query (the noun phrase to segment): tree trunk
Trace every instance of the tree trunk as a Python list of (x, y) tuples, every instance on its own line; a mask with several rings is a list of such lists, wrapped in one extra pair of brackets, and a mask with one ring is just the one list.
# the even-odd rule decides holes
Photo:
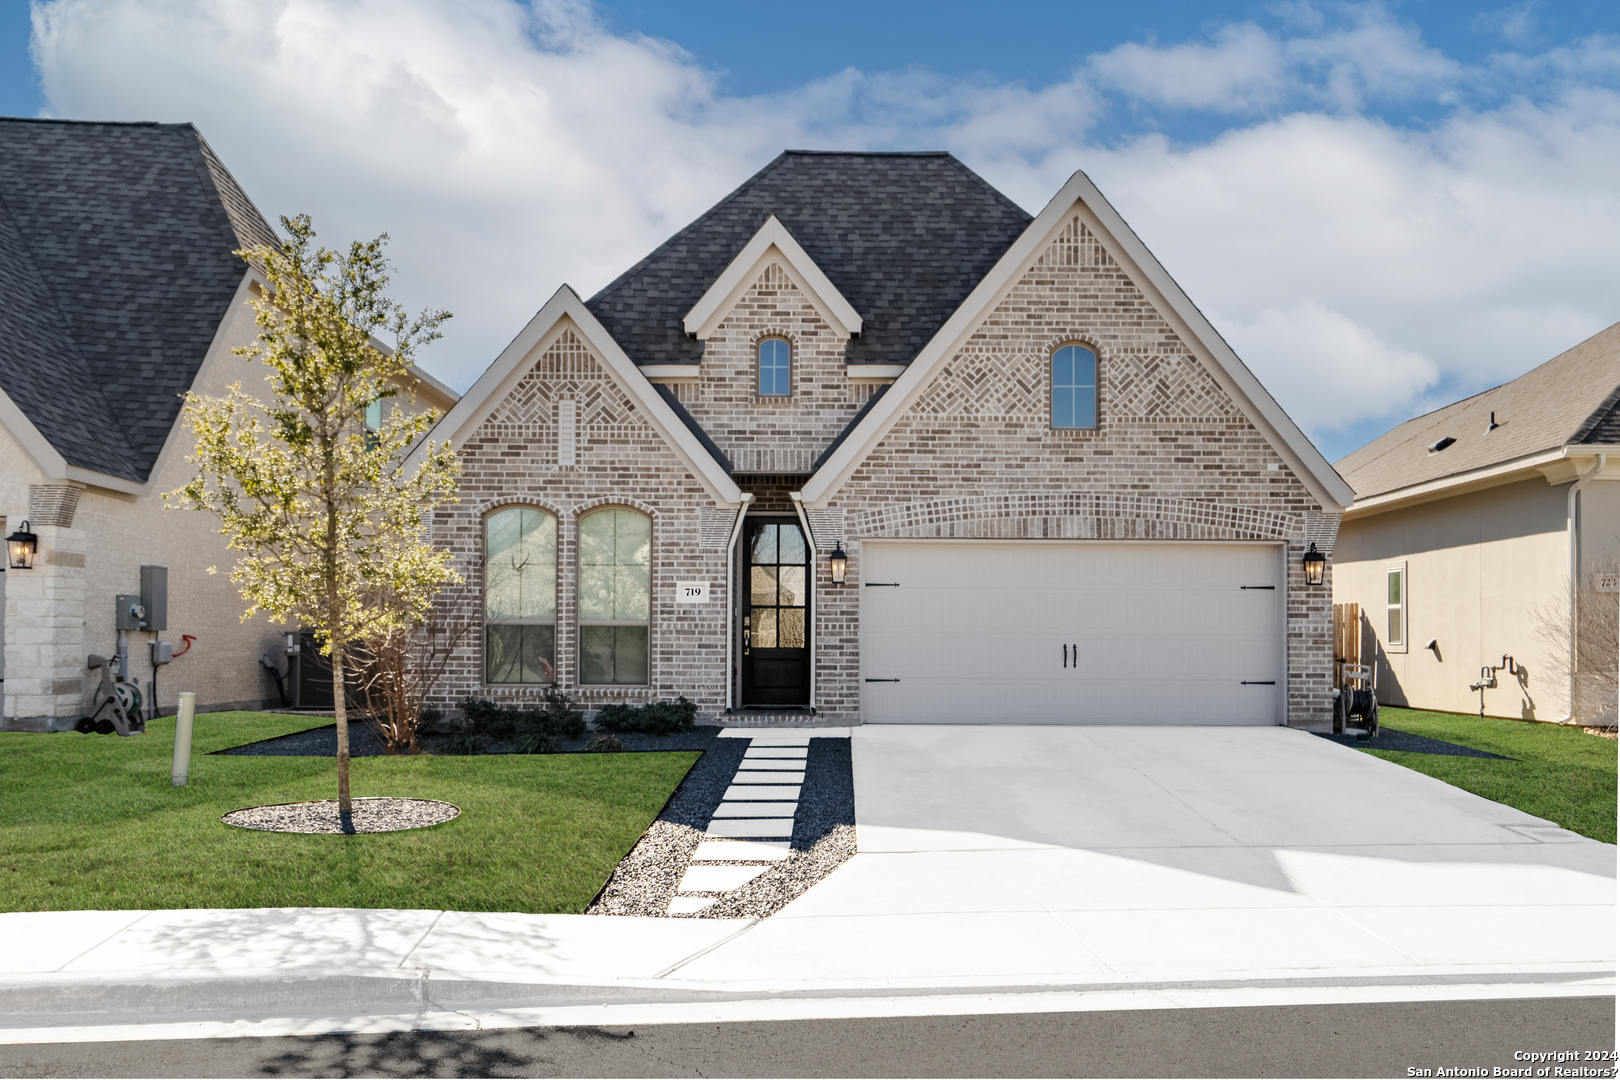
[(331, 660), (337, 742), (336, 759), (337, 765), (340, 817), (347, 823), (353, 813), (350, 790), (350, 758), (346, 704), (346, 690), (344, 645), (341, 635), (333, 633), (331, 639)]

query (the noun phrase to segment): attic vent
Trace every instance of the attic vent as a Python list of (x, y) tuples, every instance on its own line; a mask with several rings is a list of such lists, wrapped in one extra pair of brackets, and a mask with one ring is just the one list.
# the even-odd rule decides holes
[(1445, 450), (1457, 441), (1454, 437), (1446, 436), (1431, 444), (1427, 448), (1430, 453), (1435, 453)]
[(575, 468), (578, 463), (577, 417), (578, 409), (576, 401), (565, 398), (557, 402), (557, 463), (560, 468)]

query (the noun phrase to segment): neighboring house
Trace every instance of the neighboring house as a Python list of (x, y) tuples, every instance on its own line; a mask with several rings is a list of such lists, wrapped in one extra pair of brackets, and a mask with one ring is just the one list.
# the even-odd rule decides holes
[[(1528, 720), (1570, 720), (1571, 603), (1599, 570), (1614, 571), (1620, 550), (1620, 423), (1620, 328), (1618, 323), (1509, 383), (1404, 423), (1336, 464), (1357, 495), (1341, 526), (1334, 576), (1334, 600), (1361, 606), (1363, 643), (1376, 642), (1378, 695), (1383, 702)], [(1576, 694), (1575, 719), (1596, 719), (1614, 700), (1583, 700)], [(1615, 597), (1588, 597), (1588, 603), (1615, 603)], [(1609, 652), (1605, 662), (1612, 673), (1617, 658)]]
[(556, 686), (589, 706), (689, 696), (708, 717), (751, 709), (847, 722), (1322, 724), (1331, 716), (1331, 584), (1307, 585), (1301, 563), (1310, 542), (1329, 553), (1350, 491), (1087, 179), (1078, 172), (1034, 219), (949, 155), (787, 152), (587, 302), (561, 287), (439, 425), (462, 455), (461, 502), (436, 513), (435, 528), (467, 582), (444, 596), (447, 614), (477, 623), (439, 693), (529, 703)]
[[(116, 648), (115, 596), (141, 594), (143, 565), (167, 568), (166, 625), (128, 633), (133, 677), (150, 701), (154, 671), (150, 642), (167, 639), (181, 655), (156, 673), (158, 704), (171, 713), (179, 690), (195, 691), (200, 708), (255, 707), (276, 700), (276, 688), (259, 657), (283, 655), (277, 628), (263, 619), (241, 623), (244, 603), (227, 575), (234, 560), (210, 514), (164, 511), (161, 495), (193, 476), (189, 430), (180, 422), (183, 392), (221, 394), (239, 379), (250, 393), (262, 384), (260, 371), (230, 351), (253, 341), (257, 332), (247, 298), (265, 284), (232, 250), (277, 240), (275, 234), (192, 125), (0, 119), (0, 463), (0, 536), (20, 530), (26, 519), (39, 541), (34, 566), (0, 575), (4, 588), (4, 727), (38, 730), (70, 728), (90, 707), (102, 674), (86, 668), (88, 654), (112, 655)], [(456, 396), (424, 376), (415, 389), (423, 403), (447, 409)]]

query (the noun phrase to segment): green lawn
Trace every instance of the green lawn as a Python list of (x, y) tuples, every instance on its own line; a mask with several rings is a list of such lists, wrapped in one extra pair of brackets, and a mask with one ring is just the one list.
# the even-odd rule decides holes
[(1617, 743), (1570, 727), (1380, 706), (1380, 723), (1397, 730), (1519, 759), (1512, 761), (1373, 750), (1363, 751), (1556, 823), (1563, 827), (1609, 844), (1616, 843), (1617, 777)]
[(546, 912), (580, 912), (653, 819), (699, 755), (695, 752), (512, 756), (355, 758), (351, 769), (354, 796), (415, 796), (453, 801), (463, 812), (457, 820), (427, 829), (356, 836), (273, 834), (225, 826), (219, 816), (239, 807), (336, 797), (335, 764), (330, 758), (213, 756), (208, 752), (328, 723), (320, 719), (237, 712), (198, 716), (189, 786), (171, 786), (174, 719), (154, 720), (145, 736), (0, 733), (0, 911), (299, 906)]

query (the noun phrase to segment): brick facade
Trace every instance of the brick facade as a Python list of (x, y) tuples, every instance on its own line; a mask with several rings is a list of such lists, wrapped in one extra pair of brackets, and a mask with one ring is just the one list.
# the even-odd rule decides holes
[[(1331, 586), (1305, 587), (1299, 560), (1310, 539), (1329, 552), (1338, 523), (1318, 502), (1075, 214), (1047, 248), (812, 521), (822, 550), (841, 538), (849, 555), (848, 581), (859, 582), (862, 537), (1034, 538), (1281, 541), (1288, 549), (1286, 628), (1290, 723), (1321, 722), (1330, 713)], [(483, 514), (498, 506), (521, 502), (545, 508), (559, 518), (558, 668), (560, 685), (589, 702), (688, 695), (710, 716), (725, 707), (730, 570), (712, 522), (706, 547), (699, 523), (720, 509), (617, 386), (580, 336), (564, 328), (463, 446), (462, 503), (438, 515), (437, 534), (454, 548), (466, 584), (447, 600), (458, 612), (480, 612)], [(707, 340), (697, 383), (683, 383), (677, 398), (729, 456), (764, 462), (812, 458), (839, 434), (871, 391), (851, 384), (845, 371), (846, 347), (780, 267), (770, 264)], [(652, 685), (642, 690), (581, 691), (578, 685), (574, 620), (575, 538), (579, 514), (606, 501), (641, 508), (653, 517)], [(859, 588), (832, 588), (825, 557), (815, 560), (815, 702), (822, 719), (859, 721)], [(1049, 423), (1048, 358), (1055, 347), (1083, 343), (1099, 356), (1097, 429), (1053, 430)], [(756, 391), (753, 353), (760, 338), (775, 334), (793, 342), (794, 394), (785, 401), (761, 400)], [(469, 693), (504, 700), (538, 700), (542, 689), (483, 686), (481, 643), (464, 649), (441, 696), (450, 703)], [(802, 470), (777, 466), (775, 475), (737, 475), (742, 490), (758, 492), (755, 512), (785, 513)], [(558, 466), (557, 402), (577, 402), (578, 465)], [(675, 578), (709, 580), (715, 600), (705, 607), (677, 609), (672, 597)]]
[[(663, 700), (685, 693), (710, 717), (725, 708), (726, 607), (730, 594), (723, 543), (705, 542), (702, 510), (715, 504), (577, 334), (568, 327), (539, 348), (539, 358), (461, 447), (462, 477), (459, 502), (435, 512), (434, 536), (454, 552), (454, 565), (465, 584), (445, 591), (442, 602), (453, 617), (482, 623), (484, 519), (492, 510), (511, 505), (534, 506), (555, 515), (558, 521), (557, 625), (556, 664), (559, 688), (592, 706), (615, 701)], [(652, 518), (650, 685), (644, 688), (579, 686), (577, 615), (577, 522), (588, 511), (609, 504), (643, 511)], [(451, 707), (469, 695), (505, 702), (540, 702), (546, 688), (538, 685), (488, 685), (484, 679), (484, 644), (481, 630), (469, 636), (450, 665), (435, 697), (438, 704)], [(573, 401), (577, 427), (575, 465), (558, 465), (558, 405)], [(675, 605), (675, 581), (708, 580), (714, 593), (708, 605)]]
[[(778, 262), (769, 264), (705, 341), (699, 381), (680, 396), (682, 403), (742, 473), (809, 473), (811, 463), (851, 420), (871, 391), (866, 385), (852, 384), (846, 373), (846, 342), (830, 327)], [(785, 398), (757, 394), (756, 358), (759, 341), (769, 337), (781, 337), (790, 342), (792, 394)]]

